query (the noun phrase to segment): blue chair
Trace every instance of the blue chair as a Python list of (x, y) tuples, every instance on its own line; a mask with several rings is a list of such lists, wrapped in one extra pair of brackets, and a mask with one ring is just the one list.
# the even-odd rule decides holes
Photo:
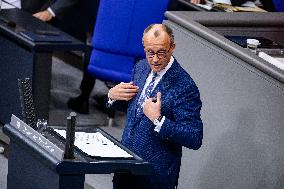
[(93, 36), (92, 43), (93, 48), (88, 68), (89, 73), (94, 77), (103, 81), (119, 83), (120, 82), (129, 82), (131, 78), (131, 74), (133, 66), (137, 60), (144, 58), (144, 51), (142, 43), (143, 30), (149, 25), (153, 23), (161, 23), (164, 18), (164, 12), (166, 11), (169, 1), (167, 0), (154, 0), (156, 1), (148, 0), (119, 0), (121, 1), (113, 0), (101, 0), (99, 6), (96, 23)]
[(167, 9), (168, 1), (164, 0), (150, 1), (152, 0), (119, 0), (121, 1), (113, 0), (101, 0), (100, 3), (92, 41), (93, 49), (88, 69), (91, 74), (96, 78), (105, 81), (119, 82), (126, 81), (124, 82), (130, 81), (131, 71), (134, 64), (138, 59), (144, 58), (144, 52), (142, 44), (142, 35), (145, 28), (152, 23), (161, 23), (164, 17), (164, 13)]
[(273, 2), (275, 9), (276, 12), (284, 12), (284, 1), (282, 0), (273, 0)]

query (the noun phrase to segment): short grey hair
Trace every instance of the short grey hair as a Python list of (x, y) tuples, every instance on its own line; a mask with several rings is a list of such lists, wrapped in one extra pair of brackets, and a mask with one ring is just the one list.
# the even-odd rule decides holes
[[(162, 24), (163, 31), (167, 33), (170, 39), (170, 45), (172, 46), (174, 43), (174, 37), (173, 30), (168, 26), (164, 24)], [(151, 30), (155, 25), (158, 25), (156, 24), (151, 24), (144, 30), (142, 40), (143, 47), (144, 45), (144, 38), (145, 34)], [(157, 31), (154, 31), (154, 36), (157, 37), (160, 35), (160, 31), (159, 30), (155, 30)]]

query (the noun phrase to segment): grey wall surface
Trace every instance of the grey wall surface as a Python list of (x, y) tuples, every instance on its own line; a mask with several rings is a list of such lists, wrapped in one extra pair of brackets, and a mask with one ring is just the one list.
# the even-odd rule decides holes
[(279, 32), (284, 32), (284, 13), (265, 12), (265, 13), (241, 12), (236, 13), (214, 12), (187, 12), (185, 16), (207, 27), (220, 34), (224, 35), (259, 36), (267, 38), (278, 42), (284, 46), (284, 39), (283, 35), (279, 35)]
[[(197, 151), (183, 149), (183, 156), (178, 189), (280, 189), (284, 188), (284, 120), (283, 116), (284, 110), (284, 84), (276, 79), (249, 64), (245, 61), (203, 38), (197, 34), (171, 21), (164, 22), (174, 29), (177, 47), (174, 55), (181, 64), (195, 80), (199, 88), (203, 104), (202, 111), (202, 119), (204, 123), (204, 133), (203, 146)], [(248, 55), (257, 58), (249, 52)], [(246, 51), (240, 50), (245, 53)]]

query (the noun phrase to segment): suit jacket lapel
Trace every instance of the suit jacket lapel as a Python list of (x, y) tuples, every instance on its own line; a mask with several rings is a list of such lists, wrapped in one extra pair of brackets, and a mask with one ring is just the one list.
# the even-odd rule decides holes
[(149, 66), (148, 65), (144, 67), (146, 68), (140, 71), (142, 72), (139, 72), (138, 79), (136, 84), (138, 85), (139, 89), (139, 91), (137, 95), (136, 94), (136, 99), (135, 99), (137, 102), (140, 96), (144, 86), (147, 78), (150, 72), (151, 71)]
[(167, 94), (169, 89), (170, 88), (175, 85), (176, 78), (178, 75), (179, 69), (179, 65), (176, 60), (175, 60), (172, 65), (167, 71), (156, 87), (152, 93), (152, 97), (156, 97), (158, 92), (161, 92), (161, 112), (163, 115), (163, 111), (164, 103), (167, 103), (166, 96), (165, 94)]
[(154, 97), (155, 97), (158, 92), (161, 92), (163, 97), (163, 93), (166, 93), (170, 86), (174, 85), (174, 77), (178, 76), (177, 75), (177, 68), (178, 64), (175, 59), (171, 67), (167, 71), (164, 75), (163, 77), (153, 91), (151, 96)]
[(151, 70), (149, 65), (148, 64), (146, 60), (144, 61), (146, 62), (143, 62), (145, 66), (142, 67), (142, 70), (138, 70), (137, 77), (135, 78), (138, 78), (134, 81), (137, 86), (139, 87), (139, 91), (135, 97), (134, 101), (133, 102), (133, 109), (132, 113), (134, 114), (133, 117), (136, 117), (136, 113), (138, 102), (140, 96), (144, 86), (147, 78)]
[[(178, 69), (178, 64), (175, 59), (172, 65), (167, 71), (163, 77), (155, 88), (151, 94), (151, 97), (156, 97), (157, 92), (161, 92), (162, 94), (162, 105), (163, 103), (163, 94), (166, 93), (170, 86), (174, 85), (174, 77), (178, 76), (177, 75)], [(134, 110), (131, 112), (134, 113), (133, 117), (135, 117), (135, 121), (133, 125), (140, 121), (143, 116), (139, 117), (136, 117), (136, 112), (139, 98), (143, 89), (146, 80), (151, 70), (147, 63), (147, 69), (145, 66), (145, 69), (140, 72), (138, 82), (137, 84), (141, 90), (139, 92), (136, 96), (135, 98), (134, 105)]]

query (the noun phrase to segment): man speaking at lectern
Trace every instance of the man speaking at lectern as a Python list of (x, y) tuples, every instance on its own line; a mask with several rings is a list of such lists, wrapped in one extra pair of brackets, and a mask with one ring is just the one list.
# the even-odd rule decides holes
[(201, 146), (203, 135), (203, 125), (200, 116), (201, 104), (200, 95), (197, 87), (192, 79), (189, 75), (172, 56), (175, 49), (175, 44), (172, 30), (167, 25), (155, 24), (147, 27), (144, 32), (142, 41), (146, 55), (146, 60), (139, 61), (134, 67), (132, 77), (132, 81), (128, 83), (121, 83), (110, 89), (108, 94), (109, 98), (109, 105), (118, 106), (122, 106), (123, 102), (127, 104), (127, 119), (122, 138), (122, 143), (128, 148), (148, 162), (152, 163), (153, 167), (153, 174), (145, 176), (124, 173), (115, 173), (113, 181), (115, 189), (174, 189), (177, 185), (181, 162), (182, 150), (182, 146), (196, 150)]

